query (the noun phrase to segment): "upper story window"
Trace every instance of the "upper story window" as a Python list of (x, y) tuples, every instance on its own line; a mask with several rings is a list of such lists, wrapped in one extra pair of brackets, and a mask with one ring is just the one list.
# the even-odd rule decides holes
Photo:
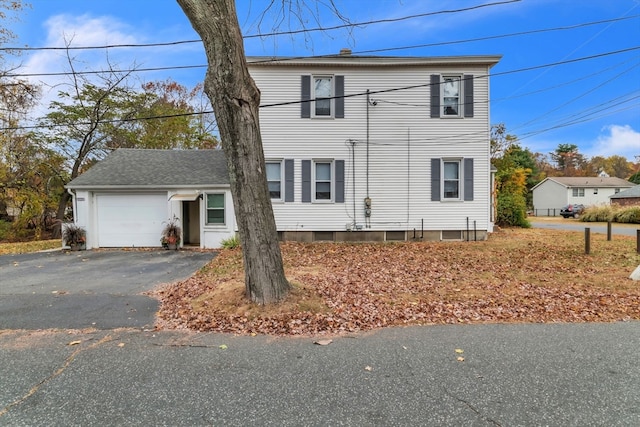
[(266, 163), (266, 171), (268, 187), (270, 196), (272, 200), (282, 200), (282, 184), (283, 180), (282, 175), (282, 161), (270, 161)]
[(333, 91), (333, 78), (329, 76), (314, 76), (314, 90), (312, 95), (315, 100), (314, 105), (314, 116), (327, 117), (332, 117)]
[(441, 104), (443, 108), (442, 115), (446, 117), (448, 116), (459, 117), (460, 114), (461, 81), (460, 76), (443, 76), (442, 91), (442, 100)]
[(344, 118), (344, 76), (340, 75), (301, 75), (301, 118)]
[(585, 192), (584, 188), (573, 188), (572, 191), (572, 196), (575, 197), (583, 197), (585, 196)]
[(214, 194), (207, 194), (207, 204), (206, 221), (207, 225), (225, 225), (225, 193), (216, 193)]
[(595, 195), (599, 194), (598, 193), (598, 188), (594, 188), (593, 193)]
[(615, 194), (619, 193), (620, 192), (620, 188), (615, 188), (614, 193)]
[(474, 83), (475, 77), (472, 75), (465, 75), (433, 74), (430, 78), (430, 118), (462, 117), (469, 118), (474, 117)]

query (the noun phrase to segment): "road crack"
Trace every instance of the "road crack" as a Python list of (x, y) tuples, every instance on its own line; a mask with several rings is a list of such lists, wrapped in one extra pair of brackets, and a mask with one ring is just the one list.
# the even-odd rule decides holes
[(486, 416), (479, 411), (476, 407), (466, 400), (455, 395), (451, 393), (444, 387), (442, 387), (445, 394), (450, 397), (465, 405), (476, 414), (484, 419), (489, 422), (498, 427), (502, 427), (500, 423), (491, 418)]
[(76, 349), (72, 354), (68, 356), (60, 367), (50, 375), (45, 378), (36, 384), (24, 395), (15, 401), (10, 403), (0, 410), (0, 417), (5, 415), (14, 407), (20, 405), (36, 393), (42, 386), (62, 374), (71, 364), (80, 353), (87, 351), (105, 343), (113, 340), (112, 336), (108, 335), (88, 346)]

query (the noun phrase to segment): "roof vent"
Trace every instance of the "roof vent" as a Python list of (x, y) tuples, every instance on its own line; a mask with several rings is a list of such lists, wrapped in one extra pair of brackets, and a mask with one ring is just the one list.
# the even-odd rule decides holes
[(350, 56), (352, 54), (352, 50), (349, 48), (342, 48), (339, 54), (342, 56)]

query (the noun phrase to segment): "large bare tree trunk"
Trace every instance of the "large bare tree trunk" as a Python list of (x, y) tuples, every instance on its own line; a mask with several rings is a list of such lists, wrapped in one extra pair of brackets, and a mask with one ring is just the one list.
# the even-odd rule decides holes
[(203, 41), (209, 65), (205, 80), (205, 90), (212, 104), (220, 131), (222, 147), (226, 154), (236, 215), (244, 258), (246, 294), (252, 301), (264, 304), (280, 300), (288, 293), (290, 286), (285, 276), (272, 207), (266, 181), (264, 156), (259, 125), (259, 113), (260, 93), (249, 73), (245, 57), (242, 37), (237, 18), (234, 0), (177, 0)]

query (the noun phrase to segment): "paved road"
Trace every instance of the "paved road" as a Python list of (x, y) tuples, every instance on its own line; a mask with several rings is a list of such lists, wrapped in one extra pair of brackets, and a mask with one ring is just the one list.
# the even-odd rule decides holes
[(158, 304), (156, 300), (140, 294), (162, 283), (167, 283), (187, 278), (213, 258), (215, 254), (211, 252), (179, 251), (82, 251), (78, 252), (56, 251), (55, 252), (0, 256), (0, 329), (87, 328), (110, 329), (120, 327), (152, 327)]
[[(537, 218), (533, 217), (529, 219), (533, 227), (538, 228), (542, 228), (572, 231), (580, 231), (584, 232), (585, 228), (591, 228), (591, 233), (598, 233), (607, 234), (607, 223), (589, 223), (571, 219), (566, 219), (563, 221), (550, 220), (543, 218)], [(640, 226), (628, 224), (612, 224), (612, 234), (619, 235), (636, 236), (637, 232), (640, 228)]]
[(145, 332), (138, 330), (97, 331), (93, 333), (6, 331), (0, 333), (0, 425), (94, 426), (151, 425), (184, 426), (593, 426), (640, 426), (640, 322), (622, 322), (613, 324), (560, 324), (436, 326), (397, 328), (339, 338), (327, 346), (314, 345), (311, 338), (236, 337), (222, 334), (175, 332)]

